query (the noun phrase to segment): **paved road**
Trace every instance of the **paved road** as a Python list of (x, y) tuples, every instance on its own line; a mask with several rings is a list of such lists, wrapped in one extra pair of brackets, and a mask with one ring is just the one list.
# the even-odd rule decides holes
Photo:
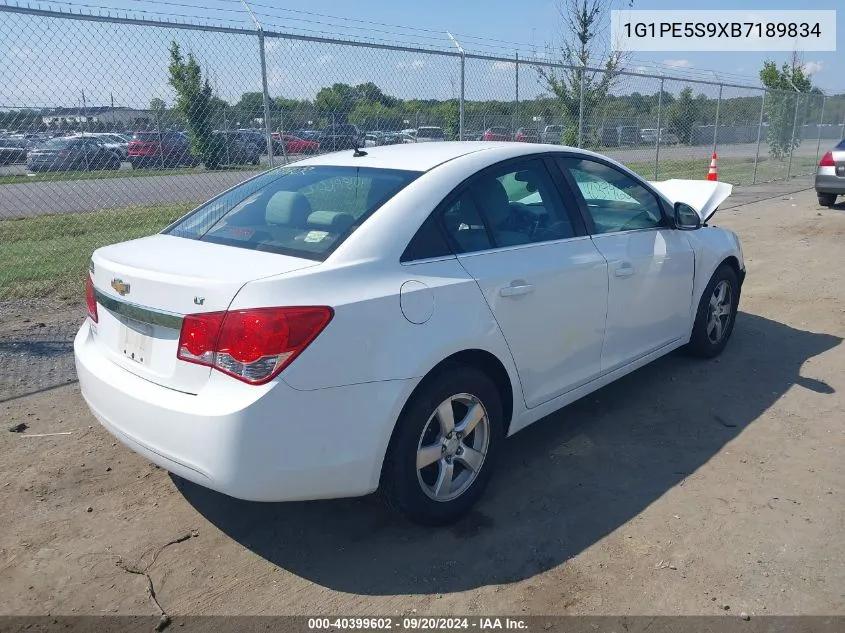
[[(151, 176), (50, 182), (46, 181), (0, 185), (0, 220), (49, 214), (87, 212), (131, 206), (203, 201), (254, 175), (258, 171), (220, 171), (211, 173), (181, 174), (166, 174)], [(702, 173), (706, 173), (711, 148), (706, 146), (661, 147), (660, 161), (698, 159), (702, 160)], [(606, 151), (608, 155), (626, 163), (641, 163), (655, 160), (653, 148), (627, 148)], [(720, 147), (719, 154), (723, 158), (753, 158), (757, 150), (755, 143)], [(816, 156), (816, 143), (804, 143), (797, 152), (797, 156)], [(0, 167), (0, 173), (22, 173), (23, 166)], [(767, 148), (764, 143), (760, 149), (761, 156), (766, 156)]]

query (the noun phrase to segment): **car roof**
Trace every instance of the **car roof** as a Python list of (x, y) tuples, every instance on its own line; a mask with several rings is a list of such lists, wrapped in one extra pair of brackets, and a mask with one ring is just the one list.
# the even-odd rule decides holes
[(503, 142), (453, 141), (446, 142), (392, 145), (366, 148), (366, 156), (355, 157), (351, 149), (322, 155), (296, 162), (296, 166), (309, 165), (356, 166), (394, 169), (426, 172), (437, 166), (462, 156), (479, 152), (491, 152), (491, 161), (505, 160), (509, 158), (551, 151), (572, 151), (587, 155), (596, 155), (591, 152), (558, 145), (530, 144)]

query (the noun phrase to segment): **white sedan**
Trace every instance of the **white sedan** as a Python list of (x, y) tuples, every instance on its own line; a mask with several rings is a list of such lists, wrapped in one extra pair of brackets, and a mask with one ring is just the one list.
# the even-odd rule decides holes
[(480, 498), (510, 434), (680, 346), (705, 359), (721, 353), (731, 335), (746, 269), (737, 235), (706, 223), (731, 190), (729, 184), (701, 181), (647, 182), (611, 158), (571, 148), (538, 144), (443, 142), (332, 153), (268, 171), (214, 198), (156, 235), (102, 248), (93, 253), (87, 285), (89, 315), (74, 341), (76, 365), (83, 396), (99, 421), (128, 447), (183, 478), (241, 499), (279, 501), (364, 495), (381, 488), (411, 520), (441, 525), (457, 519)]

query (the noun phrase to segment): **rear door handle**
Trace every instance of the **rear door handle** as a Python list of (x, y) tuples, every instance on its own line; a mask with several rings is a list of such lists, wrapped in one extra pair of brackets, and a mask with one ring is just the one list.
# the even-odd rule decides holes
[(622, 262), (615, 270), (615, 276), (619, 278), (626, 278), (632, 276), (635, 272), (635, 270), (631, 263), (627, 262)]
[(529, 284), (525, 284), (521, 285), (511, 285), (505, 287), (500, 290), (500, 295), (503, 297), (511, 297), (523, 295), (530, 293), (534, 290), (534, 286)]

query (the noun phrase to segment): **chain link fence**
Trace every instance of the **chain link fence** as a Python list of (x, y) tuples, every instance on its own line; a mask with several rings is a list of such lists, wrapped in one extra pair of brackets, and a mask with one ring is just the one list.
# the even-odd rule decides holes
[(96, 247), (153, 233), (203, 201), (262, 170), (317, 153), (368, 146), (442, 140), (492, 140), (564, 144), (593, 149), (617, 159), (649, 179), (705, 178), (712, 152), (720, 153), (720, 179), (741, 185), (811, 174), (822, 152), (844, 135), (845, 96), (765, 92), (755, 87), (624, 72), (611, 74), (555, 64), (540, 55), (527, 59), (472, 54), (459, 49), (437, 50), (254, 30), (49, 11), (0, 5), (0, 38), (6, 51), (0, 78), (0, 399), (73, 379), (70, 341), (84, 314), (82, 282), (90, 254)]

